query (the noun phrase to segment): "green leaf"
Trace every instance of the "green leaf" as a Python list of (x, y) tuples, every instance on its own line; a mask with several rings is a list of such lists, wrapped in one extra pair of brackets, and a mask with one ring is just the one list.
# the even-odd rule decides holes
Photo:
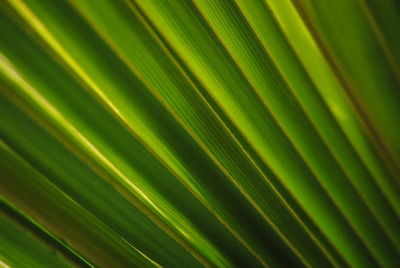
[(184, 1), (152, 0), (60, 0), (8, 0), (0, 2), (0, 130), (1, 148), (0, 265), (22, 267), (100, 266), (108, 267), (395, 267), (400, 261), (400, 156), (399, 121), (400, 55), (397, 48), (400, 19), (395, 1), (378, 2), (357, 0), (322, 1), (300, 0), (196, 0)]

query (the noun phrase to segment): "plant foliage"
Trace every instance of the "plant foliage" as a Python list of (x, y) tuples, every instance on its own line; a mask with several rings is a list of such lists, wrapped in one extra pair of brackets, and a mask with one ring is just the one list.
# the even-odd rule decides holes
[(395, 0), (0, 0), (0, 266), (5, 267), (311, 267), (400, 267), (400, 4)]

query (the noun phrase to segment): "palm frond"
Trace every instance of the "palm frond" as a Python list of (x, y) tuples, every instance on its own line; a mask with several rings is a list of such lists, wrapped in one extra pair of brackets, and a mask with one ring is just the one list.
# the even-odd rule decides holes
[(0, 266), (9, 267), (350, 267), (397, 267), (400, 262), (400, 64), (399, 4), (395, 1), (345, 0), (118, 0), (1, 0), (0, 5), (0, 109), (1, 113), (0, 246)]

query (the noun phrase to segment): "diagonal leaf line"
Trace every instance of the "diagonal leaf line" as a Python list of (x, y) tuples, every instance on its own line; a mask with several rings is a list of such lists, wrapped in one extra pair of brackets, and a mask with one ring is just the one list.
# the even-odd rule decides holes
[(375, 34), (376, 38), (381, 46), (385, 56), (387, 60), (393, 69), (395, 73), (396, 77), (399, 81), (400, 83), (400, 65), (393, 59), (395, 58), (387, 43), (387, 41), (385, 37), (381, 34), (381, 31), (379, 26), (370, 9), (366, 3), (365, 1), (358, 0), (359, 5), (361, 6), (370, 24), (373, 33)]
[[(72, 262), (80, 266), (87, 267), (94, 267), (81, 253), (75, 250), (59, 239), (42, 226), (36, 222), (26, 214), (21, 211), (11, 202), (0, 195), (0, 210), (21, 222), (29, 228), (35, 233), (39, 236), (45, 238), (40, 238), (45, 240), (48, 245), (58, 250), (67, 258)], [(4, 142), (1, 142), (1, 147), (3, 147)]]
[[(188, 185), (185, 181), (181, 179), (181, 175), (179, 173), (175, 172), (173, 168), (168, 165), (161, 156), (157, 155), (157, 153), (150, 147), (152, 146), (147, 145), (145, 141), (140, 138), (142, 142), (154, 156), (168, 168), (174, 175), (200, 202), (207, 207), (207, 208), (237, 239), (265, 266), (268, 266), (262, 259), (251, 247), (234, 229), (234, 228), (227, 223), (208, 203), (207, 200), (200, 195), (195, 191), (193, 191), (193, 188)], [(122, 54), (118, 53), (117, 49), (113, 45), (106, 41), (110, 46), (114, 48), (113, 50), (118, 56), (131, 70), (133, 69), (134, 74), (137, 75), (137, 71), (131, 65), (128, 60), (125, 60)], [(126, 123), (128, 128), (134, 131), (130, 125)], [(189, 132), (191, 132), (190, 128), (185, 129)], [(103, 39), (107, 40), (107, 37), (103, 36)], [(147, 87), (151, 87), (149, 84)], [(163, 102), (162, 98), (160, 101)], [(100, 35), (102, 33), (97, 33)], [(167, 106), (169, 104), (164, 104)], [(185, 124), (184, 122), (180, 124)]]
[(376, 151), (385, 161), (384, 161), (397, 183), (400, 183), (400, 178), (398, 174), (400, 174), (400, 168), (394, 159), (392, 153), (378, 131), (367, 112), (357, 98), (351, 84), (341, 71), (337, 64), (337, 62), (325, 43), (318, 35), (316, 28), (308, 17), (300, 2), (297, 0), (291, 0), (298, 11), (309, 30), (330, 67), (345, 91), (348, 97), (355, 108), (371, 140), (372, 141)]
[[(78, 76), (82, 77), (83, 81), (88, 84), (91, 89), (95, 89), (97, 95), (100, 95), (101, 99), (106, 102), (108, 107), (111, 107), (112, 111), (117, 114), (118, 117), (123, 118), (121, 114), (111, 101), (107, 97), (97, 86), (91, 79), (68, 54), (56, 40), (51, 34), (39, 20), (35, 17), (33, 13), (29, 13), (29, 9), (21, 3), (19, 3), (25, 12), (28, 12), (28, 19), (32, 19), (35, 23), (34, 24), (38, 32), (50, 45), (61, 57), (64, 60), (70, 65), (73, 71), (77, 72)], [(140, 195), (144, 198), (145, 202), (152, 204), (153, 208), (157, 206), (144, 196), (140, 189), (135, 186), (126, 179), (124, 179), (124, 182), (129, 184), (127, 184), (129, 188), (134, 187), (136, 193), (141, 193)], [(112, 170), (116, 171), (116, 170), (112, 163), (107, 161), (104, 157), (100, 156), (101, 159), (105, 161)], [(196, 255), (197, 258), (204, 259), (192, 250), (188, 249), (188, 245), (185, 245), (186, 249), (191, 253)], [(88, 150), (96, 150), (90, 143), (87, 139), (84, 143), (87, 143), (90, 149)], [(85, 138), (81, 134), (77, 133), (79, 138)], [(159, 209), (157, 209), (158, 213), (165, 214)], [(122, 175), (118, 170), (117, 173), (120, 178)], [(167, 233), (171, 236), (171, 231)], [(206, 262), (205, 264), (207, 267), (208, 265)], [(177, 237), (172, 237), (175, 239)], [(206, 260), (202, 260), (203, 262)]]
[(21, 161), (31, 168), (44, 179), (49, 182), (54, 189), (55, 189), (64, 197), (75, 206), (79, 208), (84, 214), (91, 219), (96, 222), (96, 225), (110, 232), (116, 237), (125, 243), (128, 248), (129, 248), (151, 263), (156, 267), (162, 267), (158, 264), (147, 256), (133, 245), (118, 234), (110, 227), (105, 224), (94, 215), (79, 204), (71, 197), (48, 180), (48, 178), (40, 172), (28, 162), (19, 155), (10, 147), (6, 143), (2, 142), (0, 146), (2, 150), (4, 150), (18, 158)]
[[(110, 47), (114, 47), (112, 46), (114, 45), (110, 44), (109, 43)], [(100, 32), (97, 33), (102, 34)], [(133, 66), (132, 68), (134, 68)], [(120, 55), (120, 57), (121, 57), (121, 56)], [(123, 56), (122, 55), (122, 57), (123, 57)]]
[[(278, 65), (272, 60), (274, 67), (278, 72), (280, 77), (285, 84), (290, 90), (292, 95), (296, 100), (297, 104), (301, 107), (303, 111), (305, 116), (314, 130), (315, 130), (319, 137), (323, 142), (326, 148), (329, 153), (333, 158), (335, 162), (343, 173), (346, 174), (347, 180), (354, 188), (356, 193), (367, 207), (369, 211), (373, 216), (389, 239), (392, 240), (391, 232), (386, 228), (384, 219), (378, 215), (366, 198), (358, 188), (356, 184), (351, 180), (351, 176), (348, 170), (344, 167), (342, 162), (338, 160), (338, 155), (334, 153), (326, 138), (322, 134), (315, 121), (311, 119), (307, 112), (307, 111), (297, 95), (293, 93), (294, 89), (290, 85)], [(265, 47), (261, 45), (262, 43), (254, 32), (252, 32), (253, 35), (264, 49), (264, 53), (268, 55), (268, 57), (272, 59), (269, 54)], [(378, 191), (380, 198), (386, 199), (382, 191)], [(342, 140), (348, 141), (346, 136), (341, 132), (343, 135)], [(387, 200), (389, 208), (393, 205)], [(296, 147), (296, 142), (292, 141), (293, 146)], [(263, 102), (267, 108), (266, 100)], [(338, 125), (334, 125), (339, 129), (341, 129)], [(303, 156), (304, 162), (309, 162), (304, 158)], [(302, 156), (302, 154), (299, 148), (298, 151)], [(283, 127), (281, 126), (282, 131), (285, 132)], [(360, 156), (355, 152), (354, 152), (357, 157)], [(252, 88), (256, 91), (256, 86)], [(273, 114), (272, 110), (269, 110), (271, 114)], [(280, 121), (276, 119), (278, 125)], [(285, 135), (290, 139), (290, 135)], [(312, 167), (311, 162), (308, 166)], [(333, 116), (330, 117), (335, 121)], [(395, 240), (391, 241), (395, 244)], [(352, 150), (353, 148), (351, 145), (350, 147)], [(365, 168), (365, 166), (362, 167)], [(373, 175), (369, 173), (372, 176)]]
[[(36, 104), (38, 104), (45, 114), (57, 122), (61, 122), (62, 128), (72, 137), (70, 137), (77, 146), (82, 147), (86, 154), (90, 153), (89, 159), (90, 157), (95, 161), (96, 165), (105, 165), (105, 171), (103, 167), (99, 167), (113, 178), (117, 176), (119, 183), (122, 183), (129, 191), (132, 194), (139, 200), (134, 204), (137, 207), (147, 216), (152, 215), (151, 220), (154, 220), (158, 217), (151, 214), (155, 212), (144, 212), (143, 211), (143, 207), (138, 207), (137, 202), (143, 203), (151, 207), (157, 211), (157, 214), (162, 215), (164, 214), (144, 193), (127, 178), (103, 155), (85, 137), (58, 112), (56, 108), (49, 103), (36, 91), (32, 88), (24, 81), (20, 77), (16, 77), (22, 83), (21, 88), (29, 97), (34, 99)], [(171, 227), (168, 226), (161, 220), (155, 223), (179, 243), (187, 250), (202, 262), (206, 266), (210, 266), (206, 260), (202, 256), (195, 252), (193, 248), (178, 235)], [(12, 75), (16, 75), (16, 73), (9, 73)], [(14, 72), (13, 70), (9, 70), (10, 72)], [(166, 226), (159, 226), (164, 225)]]
[[(299, 147), (298, 149), (297, 144), (292, 141), (291, 144), (295, 147), (293, 148), (297, 148), (297, 151), (300, 152)], [(333, 200), (335, 199), (332, 199), (332, 195), (330, 193), (328, 189), (326, 189), (326, 193), (331, 197), (331, 200)], [(311, 169), (309, 170), (313, 170), (312, 166), (309, 162), (307, 166)], [(280, 121), (278, 120), (274, 120), (277, 121), (277, 124), (280, 125)], [(251, 80), (247, 78), (247, 79), (251, 84)], [(318, 178), (317, 174), (314, 172), (313, 172), (317, 177)], [(215, 33), (217, 37), (218, 37), (218, 33)], [(286, 135), (289, 139), (290, 139), (290, 136)], [(320, 186), (321, 184), (321, 180), (319, 180)], [(247, 75), (242, 72), (244, 76), (245, 75), (246, 76)], [(252, 88), (255, 90), (255, 89), (254, 85)], [(227, 48), (225, 49), (228, 51), (230, 51)], [(338, 204), (335, 201), (333, 202), (336, 204)], [(365, 239), (361, 239), (364, 241), (365, 243)], [(237, 62), (236, 63), (238, 66), (240, 68)], [(353, 228), (355, 227), (352, 223)], [(220, 36), (219, 40), (220, 39), (222, 41)], [(282, 128), (281, 126), (281, 130), (283, 130)], [(232, 60), (235, 61), (235, 59)], [(264, 102), (263, 102), (264, 104), (266, 103)], [(283, 131), (284, 133), (286, 132), (284, 131)], [(304, 157), (303, 160), (305, 160)], [(272, 112), (271, 110), (270, 112)], [(302, 155), (301, 153), (300, 155)], [(347, 218), (346, 216), (345, 218)]]
[[(257, 95), (264, 105), (264, 106), (267, 110), (274, 118), (275, 123), (279, 126), (279, 128), (285, 135), (288, 140), (288, 141), (293, 147), (302, 160), (304, 165), (310, 170), (313, 175), (317, 180), (319, 184), (326, 191), (324, 191), (332, 202), (333, 202), (338, 209), (339, 211), (343, 211), (341, 209), (337, 204), (337, 203), (332, 196), (329, 190), (323, 185), (322, 180), (317, 174), (314, 170), (312, 165), (301, 155), (303, 155), (297, 145), (290, 137), (286, 131), (285, 131), (280, 122), (276, 117), (273, 112), (269, 109), (264, 100), (260, 95), (254, 86), (250, 86), (257, 94)], [(240, 66), (232, 56), (227, 48), (225, 47), (226, 52), (231, 55), (231, 59), (235, 62), (239, 69), (240, 71)], [(242, 70), (242, 74), (250, 84), (252, 84), (250, 79), (249, 78), (248, 79), (246, 75)], [(225, 46), (222, 41), (220, 37), (218, 37), (218, 33), (214, 32), (216, 37), (220, 40), (220, 43), (224, 46)], [(354, 225), (349, 222), (349, 224), (353, 227), (351, 228), (355, 231), (357, 230)], [(348, 221), (348, 220), (344, 213), (342, 212), (342, 216)], [(361, 236), (358, 237), (362, 239), (361, 240), (365, 242), (365, 238), (364, 240)]]
[[(314, 239), (315, 239), (306, 226), (302, 222), (298, 217), (296, 213), (290, 208), (290, 206), (269, 181), (265, 175), (266, 174), (262, 174), (270, 187), (274, 190), (278, 197), (278, 198), (283, 199), (282, 200), (289, 210), (293, 215), (303, 226), (307, 231), (313, 240)], [(150, 24), (152, 29), (160, 40), (161, 40), (162, 45), (166, 46), (170, 53), (172, 53), (176, 51), (171, 52), (172, 48), (168, 46), (168, 42), (164, 39), (163, 39), (161, 35), (157, 30), (154, 25), (151, 25), (151, 23), (148, 18), (147, 20), (146, 18), (146, 23)], [(183, 63), (182, 60), (178, 60), (177, 64), (181, 65), (181, 67)], [(259, 168), (257, 164), (256, 164), (251, 160), (256, 167), (262, 173), (263, 173)], [(240, 145), (243, 151), (244, 150), (248, 156), (248, 153), (244, 148), (244, 147)], [(136, 8), (140, 10), (139, 6), (138, 8), (134, 3), (131, 4), (136, 6)], [(210, 110), (211, 109), (215, 110), (214, 109), (211, 104)], [(179, 55), (176, 54), (175, 58), (178, 57), (179, 59)], [(229, 118), (230, 117), (228, 114), (224, 114)], [(181, 71), (187, 73), (187, 71), (185, 70)], [(145, 16), (144, 12), (142, 11), (143, 16)], [(200, 94), (204, 94), (201, 90)], [(217, 113), (216, 117), (220, 117)], [(201, 81), (197, 83), (201, 84)], [(314, 241), (317, 243), (318, 245), (318, 241)], [(194, 79), (190, 78), (188, 78), (192, 80)], [(331, 259), (331, 261), (333, 261), (334, 262), (335, 261)], [(251, 159), (253, 158), (249, 156), (250, 158)], [(198, 86), (196, 86), (197, 90)], [(329, 255), (329, 254), (325, 252), (325, 253)], [(221, 109), (223, 110), (222, 106)], [(184, 68), (185, 69), (189, 67)], [(206, 102), (208, 102), (207, 99)], [(255, 149), (254, 146), (253, 149)]]
[[(351, 142), (349, 138), (345, 133), (342, 126), (341, 127), (339, 123), (328, 107), (327, 102), (323, 100), (322, 96), (315, 90), (321, 101), (325, 106), (325, 108), (329, 111), (329, 115), (332, 119), (334, 121), (335, 125), (340, 132), (341, 138), (344, 142), (344, 144), (349, 144), (350, 150), (353, 149), (352, 153), (354, 154), (356, 160), (360, 162), (362, 166), (369, 174), (373, 179), (378, 186), (377, 180), (370, 170), (365, 162), (362, 158), (359, 151), (354, 148), (354, 144)], [(299, 58), (299, 56), (294, 49), (293, 45), (289, 40), (287, 34), (281, 29), (281, 31), (297, 60), (304, 70), (306, 70), (305, 66)], [(315, 89), (319, 88), (312, 79), (307, 71), (305, 71), (308, 79), (312, 84)], [(271, 11), (271, 15), (276, 22), (277, 26), (281, 28), (280, 24), (277, 19)], [(389, 199), (383, 195), (382, 196), (383, 199), (387, 199), (389, 206), (393, 206)], [(318, 124), (312, 120), (310, 122), (314, 122), (315, 128), (320, 134), (317, 126)], [(324, 138), (322, 134), (319, 135), (324, 139), (328, 145), (328, 141)], [(307, 112), (306, 106), (302, 105), (305, 112)], [(339, 157), (332, 153), (336, 159)], [(328, 148), (332, 148), (329, 145)], [(302, 103), (299, 101), (300, 105)], [(340, 161), (337, 162), (340, 163)], [(343, 166), (343, 164), (340, 165)]]

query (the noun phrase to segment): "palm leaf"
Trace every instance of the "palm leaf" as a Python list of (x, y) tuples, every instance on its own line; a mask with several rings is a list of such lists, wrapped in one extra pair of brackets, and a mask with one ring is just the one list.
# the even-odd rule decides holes
[(400, 262), (400, 100), (399, 7), (396, 1), (341, 0), (333, 1), (287, 0), (161, 0), (60, 0), (1, 0), (0, 5), (1, 170), (0, 191), (0, 266), (9, 267), (293, 267), (396, 267)]

